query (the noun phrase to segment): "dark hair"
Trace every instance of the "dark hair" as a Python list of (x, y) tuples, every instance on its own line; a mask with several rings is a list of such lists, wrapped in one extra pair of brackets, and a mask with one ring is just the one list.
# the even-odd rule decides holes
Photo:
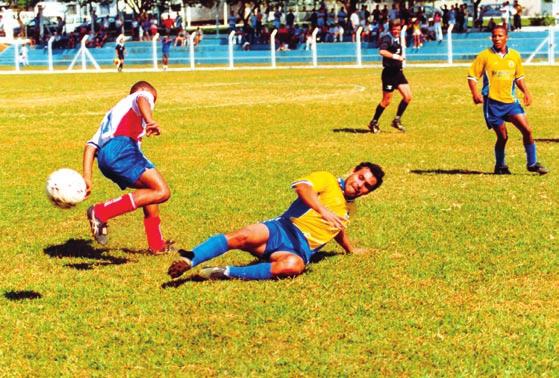
[(382, 168), (378, 165), (373, 163), (367, 162), (360, 162), (354, 169), (354, 171), (357, 171), (363, 168), (368, 168), (372, 174), (376, 179), (377, 182), (371, 191), (374, 190), (378, 189), (382, 184), (385, 173)]
[(132, 86), (130, 90), (130, 94), (136, 92), (141, 89), (147, 89), (157, 92), (155, 88), (149, 83), (146, 81), (138, 81)]
[(397, 27), (401, 26), (401, 22), (400, 19), (396, 18), (397, 19), (390, 20), (389, 23), (389, 29), (392, 29), (393, 27)]
[(492, 32), (496, 30), (497, 29), (501, 29), (506, 33), (504, 34), (508, 35), (508, 31), (506, 26), (504, 25), (495, 25), (492, 30), (491, 32), (494, 33)]

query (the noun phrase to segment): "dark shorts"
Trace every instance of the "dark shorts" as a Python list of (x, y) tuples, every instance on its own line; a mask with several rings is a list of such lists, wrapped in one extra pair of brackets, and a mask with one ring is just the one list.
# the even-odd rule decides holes
[(99, 150), (97, 158), (99, 168), (104, 175), (115, 183), (122, 189), (129, 187), (133, 187), (135, 183), (147, 169), (155, 168), (154, 164), (145, 157), (139, 148), (138, 143), (129, 137), (120, 136), (112, 139)]
[(265, 258), (269, 258), (272, 253), (280, 251), (289, 252), (301, 257), (307, 265), (309, 263), (314, 251), (310, 249), (308, 242), (301, 232), (290, 220), (279, 217), (275, 219), (263, 222), (263, 224), (269, 229), (269, 235), (264, 256)]
[(382, 90), (385, 92), (392, 92), (397, 89), (399, 85), (408, 84), (408, 82), (402, 70), (398, 69), (392, 69), (384, 68), (381, 75), (382, 83)]
[(484, 96), (484, 102), (483, 106), (484, 116), (486, 124), (489, 129), (501, 126), (506, 120), (507, 122), (509, 116), (512, 116), (525, 113), (522, 107), (518, 102), (508, 103), (503, 103)]

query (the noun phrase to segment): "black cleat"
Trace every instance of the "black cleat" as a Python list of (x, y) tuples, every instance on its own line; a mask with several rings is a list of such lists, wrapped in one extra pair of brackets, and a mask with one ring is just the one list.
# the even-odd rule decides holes
[(496, 175), (511, 175), (511, 171), (510, 171), (508, 166), (504, 165), (505, 166), (495, 166), (494, 173)]
[(539, 174), (540, 175), (544, 175), (548, 173), (549, 171), (548, 169), (543, 166), (539, 163), (537, 163), (531, 166), (527, 166), (527, 170), (531, 172), (535, 172)]
[(203, 280), (226, 280), (230, 279), (230, 277), (226, 275), (226, 268), (224, 267), (210, 267), (206, 268), (202, 268), (197, 276)]
[(193, 255), (192, 251), (179, 250), (179, 254), (181, 255), (181, 259), (174, 261), (168, 269), (168, 274), (172, 279), (177, 278), (192, 268), (192, 261)]
[(406, 130), (402, 123), (401, 122), (399, 118), (396, 118), (392, 121), (391, 126), (394, 128), (402, 132), (406, 132)]
[(90, 206), (87, 211), (87, 216), (90, 226), (91, 231), (94, 238), (99, 244), (104, 245), (108, 244), (108, 227), (107, 223), (100, 221), (95, 215), (94, 206)]
[(368, 126), (368, 127), (373, 134), (376, 134), (380, 132), (380, 128), (379, 125), (378, 120), (371, 120)]

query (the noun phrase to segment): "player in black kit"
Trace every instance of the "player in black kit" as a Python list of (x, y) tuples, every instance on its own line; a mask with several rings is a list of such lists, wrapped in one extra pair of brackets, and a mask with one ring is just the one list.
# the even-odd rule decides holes
[(379, 53), (382, 57), (383, 70), (382, 73), (382, 85), (383, 97), (377, 107), (374, 115), (368, 126), (373, 133), (380, 133), (379, 120), (385, 108), (390, 104), (394, 90), (396, 89), (400, 92), (402, 99), (398, 107), (396, 116), (392, 122), (392, 126), (400, 131), (405, 132), (405, 129), (401, 122), (401, 118), (412, 97), (411, 89), (406, 78), (403, 73), (403, 65), (404, 57), (401, 56), (402, 50), (399, 39), (401, 30), (400, 19), (395, 19), (389, 22), (390, 33), (382, 37), (379, 47)]

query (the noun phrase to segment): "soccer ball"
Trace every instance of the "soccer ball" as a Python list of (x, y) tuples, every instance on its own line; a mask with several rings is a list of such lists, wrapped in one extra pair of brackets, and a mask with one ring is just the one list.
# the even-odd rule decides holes
[(46, 192), (48, 199), (57, 207), (66, 209), (70, 208), (83, 201), (86, 195), (86, 183), (82, 176), (77, 171), (67, 168), (63, 168), (53, 172), (47, 179)]

